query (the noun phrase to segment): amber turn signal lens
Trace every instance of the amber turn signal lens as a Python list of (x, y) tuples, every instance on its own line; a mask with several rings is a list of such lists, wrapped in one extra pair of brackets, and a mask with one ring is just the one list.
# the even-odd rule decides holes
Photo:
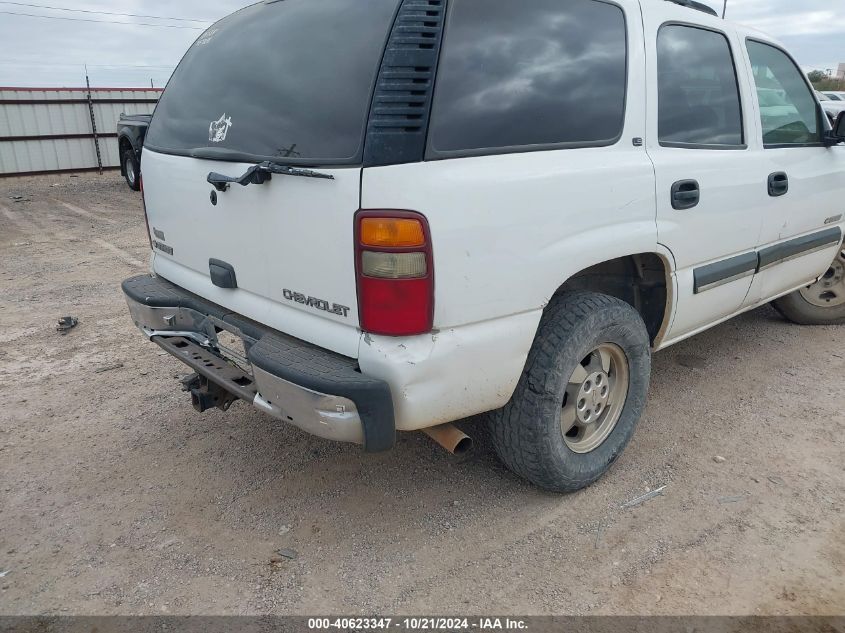
[(366, 246), (371, 246), (389, 248), (403, 248), (425, 246), (425, 235), (421, 222), (415, 219), (397, 218), (363, 218), (361, 222), (361, 243)]

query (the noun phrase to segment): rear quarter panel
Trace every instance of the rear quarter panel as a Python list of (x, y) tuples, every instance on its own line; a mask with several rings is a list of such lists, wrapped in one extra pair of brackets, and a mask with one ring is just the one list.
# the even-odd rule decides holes
[(435, 327), (439, 329), (475, 323), (543, 308), (561, 285), (575, 273), (612, 258), (657, 250), (654, 173), (645, 151), (630, 142), (636, 133), (629, 129), (615, 147), (572, 149), (444, 160), (417, 164), (364, 169), (362, 207), (367, 208), (395, 208), (419, 211), (427, 217), (431, 226), (436, 276)]
[(365, 169), (363, 179), (363, 207), (412, 209), (423, 213), (430, 222), (435, 266), (435, 335), (404, 340), (366, 337), (359, 356), (363, 371), (400, 387), (393, 392), (399, 430), (413, 430), (495, 409), (507, 403), (516, 387), (537, 330), (542, 311), (559, 287), (572, 275), (602, 261), (641, 252), (667, 253), (657, 245), (653, 171), (645, 152), (626, 139), (617, 147), (581, 149), (455, 159), (411, 165)]

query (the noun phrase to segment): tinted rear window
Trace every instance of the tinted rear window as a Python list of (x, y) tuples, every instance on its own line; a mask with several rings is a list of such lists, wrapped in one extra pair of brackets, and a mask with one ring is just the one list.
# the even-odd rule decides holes
[(147, 146), (154, 150), (236, 160), (272, 159), (304, 163), (337, 163), (359, 161), (374, 82), (399, 0), (287, 0), (253, 5), (221, 20), (200, 37), (181, 62), (159, 103), (147, 139)]
[(619, 6), (594, 0), (452, 0), (434, 99), (430, 139), (431, 153), (494, 150), (515, 147), (567, 144), (607, 144), (616, 140), (622, 132), (625, 106), (627, 63), (625, 16)]
[(659, 139), (662, 145), (683, 146), (742, 147), (744, 143), (742, 112), (737, 78), (731, 48), (725, 35), (714, 31), (679, 25), (661, 27), (657, 41), (659, 85)]
[[(772, 46), (757, 41), (748, 41), (747, 45), (755, 81), (760, 99), (760, 110), (765, 146), (814, 144), (821, 142), (823, 128), (818, 105), (803, 72), (786, 53)], [(774, 92), (780, 96), (781, 102), (780, 107), (767, 107), (766, 100), (763, 94)]]

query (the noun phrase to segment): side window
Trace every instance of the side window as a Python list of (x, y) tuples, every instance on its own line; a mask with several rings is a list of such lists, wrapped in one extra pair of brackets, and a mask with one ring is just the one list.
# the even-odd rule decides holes
[(723, 34), (700, 28), (668, 24), (660, 29), (657, 42), (658, 74), (659, 141), (664, 146), (697, 147), (744, 147), (742, 112), (736, 72), (729, 42)]
[(754, 41), (748, 41), (747, 46), (759, 98), (763, 132), (763, 138), (765, 146), (782, 145), (803, 145), (820, 143), (822, 131), (818, 105), (800, 70), (784, 52), (772, 46)]
[(625, 15), (618, 5), (596, 0), (452, 0), (434, 96), (429, 142), (429, 155), (454, 152), (493, 153), (517, 148), (563, 144), (588, 145), (608, 145), (617, 141), (623, 131), (627, 73), (627, 39)]

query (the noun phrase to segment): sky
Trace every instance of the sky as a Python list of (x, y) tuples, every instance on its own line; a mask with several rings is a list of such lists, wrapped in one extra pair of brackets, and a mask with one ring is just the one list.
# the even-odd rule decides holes
[[(0, 86), (51, 87), (84, 85), (86, 63), (92, 85), (104, 87), (163, 87), (182, 55), (204, 29), (214, 21), (248, 4), (250, 0), (44, 0), (22, 0), (7, 2), (0, 1)], [(782, 40), (806, 69), (832, 69), (845, 60), (845, 2), (841, 0), (728, 0), (728, 18), (767, 32)], [(705, 0), (710, 5), (721, 11), (722, 0)], [(106, 15), (97, 12), (136, 14), (150, 17)], [(36, 15), (62, 19), (30, 17)], [(161, 17), (181, 19), (164, 21)]]

